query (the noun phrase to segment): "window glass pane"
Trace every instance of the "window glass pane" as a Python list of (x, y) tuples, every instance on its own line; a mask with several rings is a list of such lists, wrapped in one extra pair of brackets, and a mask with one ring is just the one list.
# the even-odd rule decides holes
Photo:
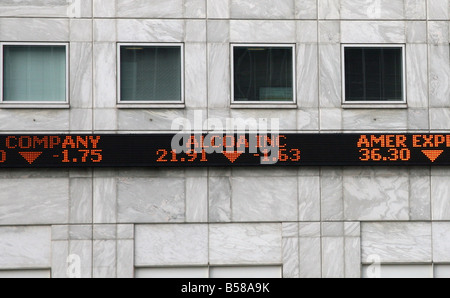
[(210, 267), (210, 277), (213, 278), (282, 278), (282, 270), (281, 266), (246, 266), (244, 267)]
[(136, 268), (135, 273), (136, 278), (208, 278), (208, 267), (171, 267), (169, 268)]
[(50, 278), (50, 270), (0, 270), (0, 279), (5, 278)]
[(381, 48), (373, 47), (347, 47), (345, 50), (345, 101), (403, 101), (403, 65), (402, 48), (390, 47)]
[(242, 102), (251, 101), (293, 101), (293, 49), (289, 47), (234, 47), (234, 63), (234, 101)]
[(3, 97), (3, 101), (20, 102), (30, 101), (33, 102), (62, 102), (66, 101), (66, 46), (44, 46), (14, 45), (5, 45), (4, 48)]
[(233, 266), (231, 267), (171, 267), (149, 268), (135, 268), (135, 278), (209, 278), (207, 277), (214, 278), (282, 278), (282, 266)]
[(437, 278), (450, 278), (450, 265), (434, 265), (434, 277)]
[(121, 75), (121, 101), (181, 101), (181, 47), (177, 46), (122, 46), (120, 55)]
[[(363, 266), (362, 273), (363, 278), (433, 278), (433, 272), (432, 265), (380, 265), (379, 270), (374, 270), (374, 265), (366, 265), (368, 266)], [(373, 276), (377, 274), (379, 276)]]

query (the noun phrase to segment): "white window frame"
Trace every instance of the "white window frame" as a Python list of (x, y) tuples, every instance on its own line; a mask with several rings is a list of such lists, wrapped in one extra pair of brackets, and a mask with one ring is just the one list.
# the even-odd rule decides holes
[(29, 269), (25, 268), (27, 269), (12, 269), (0, 270), (0, 279), (6, 278), (23, 279), (21, 278), (32, 279), (50, 279), (51, 277), (51, 269)]
[[(256, 264), (236, 265), (238, 264), (230, 266), (218, 265), (180, 266), (153, 267), (141, 266), (136, 266), (134, 269), (135, 277), (148, 278), (155, 278), (161, 273), (162, 278), (283, 278), (283, 267), (281, 264), (263, 265)], [(233, 277), (226, 271), (236, 271), (244, 276)], [(270, 270), (269, 275), (270, 275), (276, 272), (277, 276), (267, 276), (267, 271), (264, 270)], [(194, 277), (190, 277), (187, 275), (192, 273), (196, 275)], [(263, 274), (254, 272), (263, 270)], [(221, 275), (218, 277), (214, 276)]]
[[(117, 107), (120, 108), (185, 108), (185, 54), (184, 43), (178, 43), (117, 43)], [(173, 47), (179, 47), (180, 52), (181, 64), (181, 101), (150, 101), (152, 100), (144, 101), (121, 101), (121, 47), (158, 47), (160, 46)]]
[[(230, 80), (231, 84), (231, 88), (230, 92), (231, 96), (231, 107), (234, 108), (297, 108), (297, 79), (296, 44), (288, 43), (275, 44), (261, 43), (234, 43), (230, 45), (231, 76)], [(235, 101), (234, 86), (234, 79), (235, 75), (234, 70), (234, 47), (254, 47), (277, 48), (292, 48), (292, 78), (293, 100), (288, 102), (282, 101)]]
[[(43, 42), (0, 42), (0, 108), (69, 108), (70, 106), (70, 43), (64, 42), (53, 42), (49, 43)], [(65, 97), (65, 101), (18, 101), (10, 102), (2, 100), (4, 96), (3, 89), (4, 83), (3, 79), (4, 75), (4, 46), (31, 46), (29, 47), (38, 46), (65, 46), (66, 64), (66, 82), (65, 89), (66, 87)]]
[[(411, 268), (420, 269), (421, 273), (427, 272), (425, 273), (428, 275), (426, 278), (447, 278), (448, 275), (447, 272), (450, 272), (450, 264), (446, 263), (401, 263), (371, 264), (367, 264), (363, 263), (361, 267), (362, 272), (361, 273), (361, 278), (405, 278), (405, 275), (399, 274), (403, 271), (410, 270)], [(383, 277), (383, 270), (386, 270), (387, 268), (391, 275), (394, 270), (398, 270), (398, 276), (386, 277), (385, 273)], [(368, 276), (369, 270), (373, 270), (376, 269), (376, 273), (380, 274), (380, 276)], [(443, 277), (443, 272), (445, 276)], [(411, 278), (416, 278), (415, 276)]]
[[(342, 87), (342, 104), (344, 108), (368, 108), (372, 107), (377, 108), (407, 108), (407, 89), (406, 85), (407, 83), (406, 58), (406, 48), (405, 44), (341, 44), (341, 65)], [(403, 100), (399, 101), (346, 101), (346, 92), (345, 85), (346, 87), (345, 76), (345, 48), (400, 48), (402, 51), (402, 85), (402, 93)]]

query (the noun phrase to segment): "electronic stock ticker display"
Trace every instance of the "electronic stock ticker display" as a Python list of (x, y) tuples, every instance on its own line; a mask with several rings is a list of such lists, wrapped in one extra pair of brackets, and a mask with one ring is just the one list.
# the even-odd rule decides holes
[(105, 134), (91, 135), (0, 135), (0, 168), (46, 168), (69, 167), (175, 167), (246, 166), (365, 166), (413, 165), (417, 166), (450, 165), (450, 134), (288, 134), (219, 134), (163, 134), (109, 135)]

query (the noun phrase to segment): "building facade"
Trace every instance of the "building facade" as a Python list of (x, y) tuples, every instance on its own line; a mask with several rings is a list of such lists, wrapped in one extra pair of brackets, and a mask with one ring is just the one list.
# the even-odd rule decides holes
[[(226, 126), (227, 119), (258, 119), (258, 126), (277, 118), (280, 131), (295, 133), (448, 133), (450, 126), (450, 51), (449, 46), (450, 4), (448, 0), (244, 0), (3, 0), (0, 4), (0, 44), (2, 48), (2, 96), (0, 106), (0, 130), (2, 134), (76, 133), (91, 134), (111, 133), (116, 134), (177, 132), (176, 119), (204, 123), (214, 119)], [(302, 277), (450, 276), (450, 169), (446, 167), (349, 167), (275, 167), (174, 168), (0, 169), (0, 276), (103, 277), (217, 277), (258, 276), (294, 278)], [(249, 61), (248, 51), (272, 53), (254, 59), (277, 71), (277, 78), (285, 77), (284, 83), (274, 83), (267, 88), (253, 85), (236, 74), (241, 62)], [(156, 87), (177, 78), (177, 84), (158, 89), (155, 101), (142, 101), (139, 96), (150, 96), (151, 91), (139, 87), (139, 80), (127, 81), (135, 71), (129, 65), (148, 65), (141, 70), (145, 76), (155, 62), (163, 62), (166, 77), (154, 77)], [(379, 63), (375, 67), (361, 57), (358, 68), (346, 64), (350, 59), (371, 54)], [(154, 54), (154, 60), (135, 53), (143, 48)], [(57, 75), (53, 78), (33, 74), (34, 69)], [(388, 90), (380, 95), (377, 89), (375, 84)], [(245, 88), (248, 99), (238, 93)], [(44, 81), (33, 86), (38, 77)]]

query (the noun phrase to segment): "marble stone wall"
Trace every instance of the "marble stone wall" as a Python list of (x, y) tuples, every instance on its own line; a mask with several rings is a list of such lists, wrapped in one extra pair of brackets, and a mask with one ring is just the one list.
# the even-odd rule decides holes
[[(203, 119), (215, 117), (224, 122), (227, 117), (278, 118), (281, 130), (288, 132), (449, 132), (450, 120), (450, 0), (106, 0), (1, 0), (0, 5), (0, 42), (65, 42), (70, 44), (70, 108), (52, 109), (0, 109), (0, 132), (123, 133), (172, 131), (172, 120), (182, 117), (192, 120), (201, 110)], [(232, 266), (282, 265), (284, 277), (360, 277), (362, 264), (369, 264), (375, 254), (383, 264), (437, 264), (450, 262), (450, 169), (445, 167), (303, 167), (294, 168), (114, 169), (0, 170), (0, 270), (51, 269), (52, 277), (134, 277), (135, 268), (147, 267)], [(117, 46), (119, 42), (184, 43), (185, 105), (171, 108), (125, 107), (117, 106)], [(296, 108), (237, 109), (231, 105), (230, 68), (230, 47), (232, 43), (294, 44), (296, 52)], [(341, 45), (354, 43), (406, 44), (407, 108), (350, 109), (342, 106), (341, 67)]]

